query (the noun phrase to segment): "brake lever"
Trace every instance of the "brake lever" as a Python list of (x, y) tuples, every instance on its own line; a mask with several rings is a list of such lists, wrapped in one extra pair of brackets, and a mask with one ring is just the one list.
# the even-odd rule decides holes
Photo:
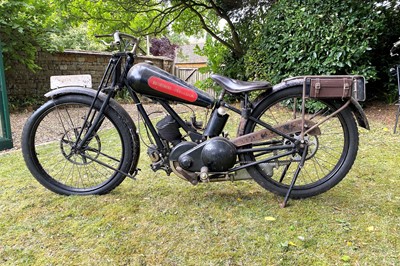
[(119, 46), (119, 43), (114, 42), (110, 42), (108, 43), (103, 40), (100, 41), (106, 46), (109, 47)]
[(103, 40), (100, 40), (100, 42), (104, 44), (106, 46), (112, 46), (112, 42), (108, 43)]

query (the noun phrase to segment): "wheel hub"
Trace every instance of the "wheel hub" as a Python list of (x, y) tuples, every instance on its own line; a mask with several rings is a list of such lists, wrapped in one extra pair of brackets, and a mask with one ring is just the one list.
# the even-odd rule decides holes
[[(292, 158), (296, 161), (300, 161), (306, 144), (308, 146), (308, 150), (306, 158), (307, 161), (313, 157), (314, 157), (318, 150), (319, 146), (318, 136), (305, 135), (303, 140), (301, 140), (301, 135), (300, 133), (296, 133), (291, 136), (296, 139), (296, 144), (298, 152), (296, 154), (292, 155)], [(287, 140), (284, 142), (287, 144), (293, 144), (291, 141)]]
[(86, 165), (91, 163), (98, 158), (101, 152), (101, 144), (100, 139), (98, 135), (93, 136), (91, 140), (80, 148), (77, 148), (77, 143), (76, 141), (81, 128), (75, 128), (77, 129), (72, 129), (64, 133), (60, 140), (60, 146), (61, 152), (65, 159), (74, 164), (79, 165)]

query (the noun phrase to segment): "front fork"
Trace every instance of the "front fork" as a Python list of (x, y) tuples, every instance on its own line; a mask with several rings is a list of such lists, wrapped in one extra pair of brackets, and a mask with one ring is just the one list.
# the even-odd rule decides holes
[[(77, 140), (75, 148), (76, 150), (80, 150), (94, 137), (97, 132), (97, 130), (101, 127), (102, 123), (104, 120), (104, 112), (109, 103), (110, 99), (113, 97), (113, 93), (109, 93), (106, 99), (103, 103), (99, 111), (99, 112), (94, 111), (93, 106), (97, 98), (94, 98), (92, 106), (89, 111), (86, 117), (80, 132), (78, 136), (77, 135)], [(84, 134), (84, 132), (87, 128), (87, 130)], [(90, 126), (88, 127), (88, 129), (86, 125)]]
[[(124, 77), (132, 64), (134, 60), (133, 55), (129, 55), (127, 58), (124, 73), (121, 74), (122, 63), (121, 59), (124, 53), (115, 53), (111, 58), (108, 64), (101, 80), (97, 91), (80, 132), (77, 137), (77, 142), (75, 148), (76, 150), (80, 150), (93, 138), (97, 131), (100, 127), (104, 119), (104, 112), (107, 107), (112, 97), (113, 99), (116, 93), (123, 84), (123, 80), (121, 80), (121, 76)], [(107, 96), (103, 102), (99, 112), (94, 111), (94, 106), (96, 102), (101, 91), (103, 91)], [(87, 129), (86, 133), (84, 134), (85, 129)], [(89, 125), (89, 128), (86, 126)]]

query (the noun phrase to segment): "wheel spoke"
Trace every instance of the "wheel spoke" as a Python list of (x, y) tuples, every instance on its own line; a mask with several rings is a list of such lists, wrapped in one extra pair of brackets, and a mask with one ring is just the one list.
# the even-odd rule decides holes
[[(105, 193), (116, 187), (124, 178), (129, 169), (130, 164), (125, 162), (133, 160), (132, 155), (138, 156), (134, 151), (134, 147), (126, 145), (132, 145), (132, 135), (118, 113), (111, 107), (106, 110), (100, 125), (93, 133), (86, 144), (79, 149), (76, 144), (80, 135), (91, 122), (90, 118), (86, 119), (92, 102), (92, 98), (80, 96), (71, 101), (68, 97), (60, 97), (55, 101), (51, 101), (46, 104), (34, 114), (35, 118), (30, 123), (26, 130), (30, 130), (29, 134), (25, 134), (24, 157), (33, 175), (47, 188), (61, 194), (92, 194)], [(96, 114), (102, 103), (98, 102), (94, 107), (92, 114)], [(30, 147), (25, 143), (32, 143)], [(124, 152), (131, 149), (131, 153)]]
[[(281, 142), (285, 145), (298, 145), (303, 140), (308, 147), (308, 152), (305, 159), (304, 165), (301, 170), (292, 191), (293, 197), (306, 197), (318, 194), (330, 188), (340, 181), (349, 170), (355, 158), (357, 148), (352, 147), (350, 143), (358, 144), (358, 137), (356, 125), (348, 107), (321, 124), (318, 124), (337, 110), (336, 105), (328, 101), (317, 99), (306, 99), (305, 119), (310, 120), (317, 124), (320, 133), (316, 135), (305, 135), (302, 140), (300, 132), (289, 134), (291, 138), (286, 138)], [(302, 86), (276, 92), (270, 99), (262, 100), (253, 112), (257, 119), (274, 127), (302, 117)], [(294, 155), (279, 159), (273, 166), (273, 176), (262, 171), (261, 167), (249, 167), (248, 171), (257, 182), (263, 187), (281, 195), (285, 195), (300, 161), (300, 151)], [(255, 145), (249, 145), (247, 154), (243, 152), (241, 160), (247, 162), (264, 160), (269, 157), (283, 152), (279, 150), (269, 153), (260, 149), (270, 147), (275, 144), (264, 142), (260, 142)], [(244, 134), (256, 132), (265, 128), (260, 125), (248, 119)], [(345, 170), (338, 170), (346, 164)], [(326, 182), (333, 179), (333, 182)]]

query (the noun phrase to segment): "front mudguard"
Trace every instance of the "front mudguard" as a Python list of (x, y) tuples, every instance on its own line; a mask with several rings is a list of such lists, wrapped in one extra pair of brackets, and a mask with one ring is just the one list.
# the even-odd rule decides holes
[[(105, 101), (107, 97), (107, 95), (101, 92), (98, 93), (96, 90), (90, 88), (77, 86), (73, 86), (69, 87), (65, 87), (49, 91), (44, 96), (48, 98), (54, 99), (66, 95), (83, 95), (88, 96), (94, 99), (97, 94), (97, 100), (101, 102), (101, 103)], [(112, 108), (118, 112), (121, 116), (121, 118), (126, 120), (126, 122), (130, 129), (134, 129), (134, 133), (136, 134), (136, 128), (132, 119), (126, 111), (118, 102), (111, 98), (109, 102), (109, 108)]]
[[(90, 88), (78, 86), (69, 86), (67, 87), (63, 87), (58, 89), (52, 90), (48, 92), (44, 95), (46, 98), (53, 99), (67, 95), (83, 95), (91, 97), (94, 99), (97, 95), (97, 100), (101, 102), (105, 101), (108, 96), (100, 91), (98, 95), (96, 90)], [(115, 110), (125, 122), (128, 127), (130, 132), (133, 139), (136, 138), (138, 139), (136, 127), (131, 117), (127, 112), (118, 102), (111, 98), (107, 107)], [(130, 174), (134, 174), (137, 169), (136, 167), (137, 165), (139, 156), (137, 156), (137, 160), (131, 163), (131, 168), (129, 172)], [(140, 155), (140, 148), (138, 145), (136, 153)]]
[[(105, 102), (107, 95), (101, 92), (98, 93), (96, 90), (85, 87), (75, 86), (70, 87), (65, 87), (49, 91), (44, 96), (47, 98), (54, 99), (66, 95), (83, 95), (88, 96), (94, 99), (97, 94), (97, 100), (101, 102)], [(136, 128), (132, 119), (126, 111), (118, 102), (111, 98), (109, 102), (109, 107), (114, 109), (120, 114), (122, 118), (126, 120), (127, 124), (130, 128), (134, 129)]]
[[(253, 110), (265, 97), (268, 97), (277, 92), (281, 90), (287, 89), (293, 87), (299, 86), (303, 86), (304, 84), (304, 78), (290, 78), (292, 79), (287, 79), (278, 84), (274, 86), (272, 90), (270, 91), (265, 92), (259, 95), (254, 102)], [(351, 98), (351, 102), (349, 107), (351, 108), (352, 112), (355, 117), (357, 121), (359, 126), (366, 129), (370, 129), (369, 125), (368, 120), (361, 106), (355, 99)]]
[[(90, 96), (91, 97), (95, 97), (97, 93), (97, 91), (93, 89), (81, 86), (66, 86), (68, 87), (64, 87), (52, 90), (48, 92), (44, 95), (46, 98), (57, 98), (61, 96), (74, 94)], [(98, 97), (100, 101), (104, 101), (106, 98), (106, 94), (100, 92)]]

